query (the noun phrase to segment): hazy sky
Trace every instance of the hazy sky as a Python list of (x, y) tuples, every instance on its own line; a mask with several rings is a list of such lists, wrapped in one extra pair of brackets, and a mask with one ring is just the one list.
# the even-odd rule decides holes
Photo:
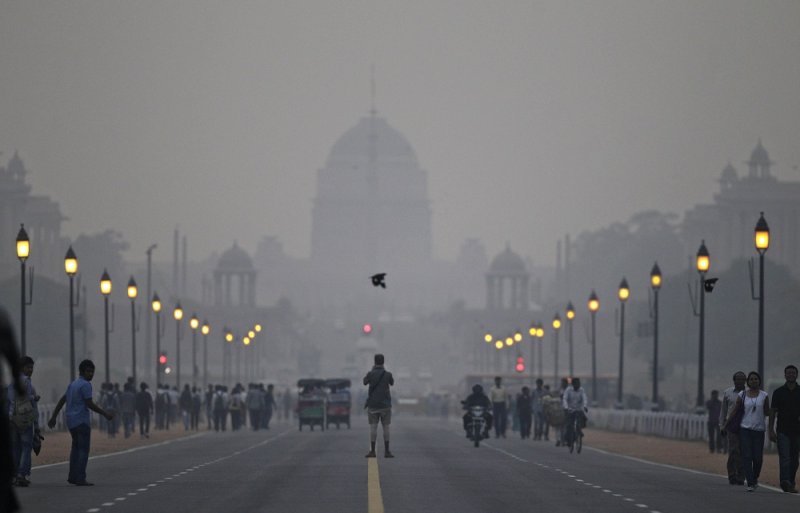
[(70, 237), (116, 227), (132, 245), (130, 258), (141, 259), (148, 243), (159, 242), (158, 259), (171, 258), (171, 231), (177, 224), (188, 235), (193, 259), (229, 246), (235, 238), (251, 252), (264, 234), (278, 235), (290, 255), (308, 256), (316, 171), (323, 166), (333, 142), (370, 109), (370, 65), (375, 63), (378, 112), (409, 139), (429, 177), (435, 255), (451, 260), (465, 237), (483, 238), (492, 257), (506, 242), (541, 263), (552, 263), (558, 236), (598, 227), (649, 208), (680, 212), (713, 197), (720, 171), (729, 159), (741, 171), (759, 136), (776, 164), (775, 173), (783, 179), (800, 179), (800, 87), (800, 1), (480, 1), (288, 1), (0, 0), (0, 149), (4, 163), (17, 148), (31, 172), (34, 193), (52, 195), (68, 218), (63, 231)]

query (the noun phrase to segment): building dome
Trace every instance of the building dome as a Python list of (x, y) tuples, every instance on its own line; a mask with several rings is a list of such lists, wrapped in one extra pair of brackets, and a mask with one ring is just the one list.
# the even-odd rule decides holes
[(527, 274), (525, 263), (521, 257), (510, 249), (510, 245), (507, 245), (504, 251), (497, 255), (492, 261), (490, 267), (490, 273), (516, 274)]
[(759, 166), (763, 166), (768, 167), (771, 163), (767, 152), (762, 145), (760, 138), (757, 145), (751, 154), (750, 163)]
[(738, 178), (738, 173), (734, 166), (729, 162), (723, 170), (721, 176), (721, 182), (735, 182)]
[(387, 123), (386, 119), (376, 116), (362, 117), (359, 122), (342, 135), (333, 146), (328, 157), (326, 167), (335, 169), (339, 167), (353, 167), (367, 164), (370, 152), (374, 152), (374, 157), (377, 164), (405, 165), (415, 168), (419, 165), (416, 155), (408, 140), (397, 130)]
[(253, 270), (253, 262), (247, 252), (240, 248), (236, 242), (234, 242), (233, 246), (224, 252), (221, 256), (216, 267), (220, 270)]

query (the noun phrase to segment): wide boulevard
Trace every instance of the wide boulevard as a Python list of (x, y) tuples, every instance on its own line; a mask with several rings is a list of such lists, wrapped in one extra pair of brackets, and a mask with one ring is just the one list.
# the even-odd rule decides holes
[(226, 433), (202, 432), (196, 435), (130, 451), (91, 458), (88, 473), (94, 487), (75, 487), (66, 483), (67, 465), (59, 464), (34, 469), (32, 487), (18, 490), (25, 512), (203, 513), (238, 512), (438, 512), (481, 513), (534, 511), (547, 512), (606, 512), (719, 513), (763, 511), (772, 513), (800, 511), (800, 497), (760, 487), (753, 494), (729, 485), (724, 477), (653, 464), (592, 449), (588, 438), (582, 454), (571, 454), (549, 442), (522, 441), (515, 436), (498, 440), (493, 438), (477, 449), (466, 440), (457, 423), (427, 419), (397, 418), (392, 427), (394, 459), (384, 459), (381, 449), (377, 459), (365, 459), (369, 434), (363, 417), (355, 417), (352, 429), (298, 432), (296, 425), (276, 424), (270, 431)]

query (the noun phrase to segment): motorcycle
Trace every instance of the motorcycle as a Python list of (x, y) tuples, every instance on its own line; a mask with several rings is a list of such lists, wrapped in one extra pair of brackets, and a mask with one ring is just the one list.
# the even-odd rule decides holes
[(485, 414), (486, 410), (484, 406), (471, 406), (469, 409), (470, 418), (469, 419), (469, 430), (470, 438), (473, 442), (475, 448), (479, 447), (481, 439), (482, 439), (486, 424)]

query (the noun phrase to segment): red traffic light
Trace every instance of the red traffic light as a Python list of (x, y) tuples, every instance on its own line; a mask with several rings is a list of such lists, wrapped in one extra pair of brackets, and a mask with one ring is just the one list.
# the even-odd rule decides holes
[(366, 335), (370, 335), (373, 330), (372, 324), (366, 323), (362, 325), (362, 333)]
[(518, 373), (524, 372), (525, 368), (524, 357), (520, 356), (517, 356), (517, 359), (515, 369)]
[(167, 362), (167, 356), (162, 354), (162, 355), (159, 356), (159, 362), (161, 365), (165, 365)]

